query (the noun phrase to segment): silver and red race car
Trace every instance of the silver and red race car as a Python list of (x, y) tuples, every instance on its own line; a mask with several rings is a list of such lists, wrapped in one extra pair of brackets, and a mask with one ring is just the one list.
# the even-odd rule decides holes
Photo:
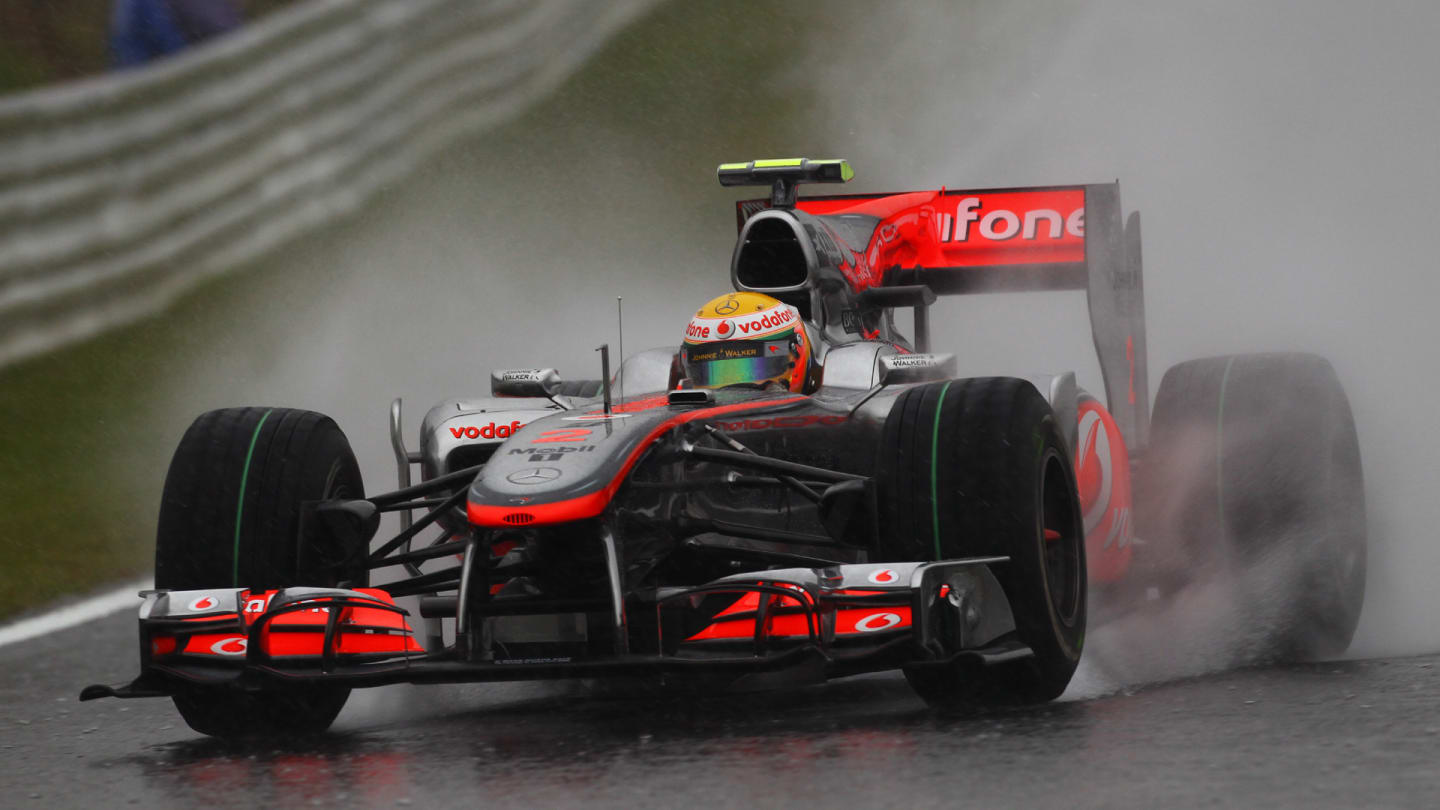
[[(400, 489), (368, 496), (344, 433), (325, 415), (282, 408), (230, 408), (200, 415), (182, 438), (166, 480), (158, 528), (155, 585), (140, 607), (141, 675), (126, 687), (88, 686), (81, 698), (170, 696), (193, 729), (220, 737), (321, 731), (330, 725), (354, 686), (554, 678), (619, 678), (703, 690), (773, 687), (896, 668), (935, 706), (1052, 700), (1066, 689), (1082, 653), (1088, 614), (1100, 619), (1173, 594), (1198, 578), (1277, 563), (1286, 575), (1251, 593), (1271, 656), (1329, 656), (1347, 647), (1363, 601), (1366, 523), (1357, 439), (1347, 400), (1329, 363), (1311, 355), (1251, 355), (1194, 360), (1169, 369), (1149, 407), (1138, 213), (1122, 219), (1118, 185), (798, 197), (797, 185), (850, 180), (845, 161), (792, 159), (721, 164), (721, 184), (769, 186), (770, 197), (738, 203), (739, 237), (730, 266), (736, 293), (773, 297), (807, 337), (806, 368), (793, 386), (696, 386), (676, 350), (642, 351), (596, 381), (562, 381), (552, 369), (496, 371), (490, 396), (441, 402), (424, 417), (416, 453), (402, 441), (399, 399), (390, 410)], [(1085, 291), (1105, 390), (1098, 397), (1078, 387), (1074, 374), (956, 379), (954, 355), (931, 353), (928, 310), (939, 295), (1031, 290)], [(400, 533), (375, 539), (384, 512), (399, 513)], [(896, 328), (895, 309), (913, 309), (913, 336)]]

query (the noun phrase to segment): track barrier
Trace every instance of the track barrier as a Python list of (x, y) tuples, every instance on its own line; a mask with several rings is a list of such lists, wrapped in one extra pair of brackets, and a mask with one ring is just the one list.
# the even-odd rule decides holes
[(596, 3), (579, 0), (312, 0), (146, 68), (0, 99), (0, 367), (158, 312), (198, 282), (256, 260), (290, 240), (354, 211), (380, 188), (405, 176), (430, 154), (460, 138), (503, 123), (552, 90), (612, 36), (654, 4), (654, 0)]

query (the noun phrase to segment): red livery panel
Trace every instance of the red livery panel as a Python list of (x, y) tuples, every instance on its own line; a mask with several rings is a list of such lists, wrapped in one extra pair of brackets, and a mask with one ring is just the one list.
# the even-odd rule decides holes
[(981, 192), (948, 191), (924, 192), (870, 198), (804, 199), (796, 207), (811, 214), (863, 214), (882, 218), (865, 253), (866, 265), (881, 270), (892, 266), (930, 268), (994, 267), (1007, 265), (1084, 263), (1085, 259), (1085, 197), (1083, 188)]
[[(250, 627), (265, 614), (278, 591), (272, 590), (258, 593), (242, 592), (239, 598), (241, 613), (187, 619), (192, 622), (235, 621), (234, 629), (224, 629), (213, 632), (153, 636), (150, 650), (154, 656), (180, 655), (243, 660), (248, 653)], [(335, 635), (334, 650), (337, 655), (397, 655), (424, 652), (413, 637), (413, 632), (402, 614), (387, 609), (349, 606), (341, 608)], [(318, 597), (302, 610), (275, 615), (259, 634), (262, 651), (273, 658), (320, 658), (324, 653), (324, 633), (332, 608), (327, 606), (328, 598)], [(375, 599), (378, 604), (394, 607), (394, 601), (388, 593), (380, 589), (363, 588), (355, 591)]]
[(1093, 398), (1082, 397), (1078, 407), (1079, 421), (1075, 464), (1078, 492), (1084, 521), (1089, 575), (1094, 582), (1107, 583), (1119, 582), (1127, 571), (1132, 553), (1133, 525), (1129, 454), (1123, 436), (1109, 412)]

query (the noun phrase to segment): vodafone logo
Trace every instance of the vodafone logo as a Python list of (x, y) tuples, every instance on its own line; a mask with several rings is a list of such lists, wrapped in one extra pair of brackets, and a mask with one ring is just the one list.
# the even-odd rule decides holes
[(1060, 240), (1066, 236), (1084, 239), (1084, 216), (1083, 197), (1080, 205), (1067, 211), (1041, 207), (1018, 211), (997, 207), (988, 209), (980, 197), (961, 198), (953, 214), (945, 213), (941, 215), (941, 242), (968, 242), (974, 237), (989, 241), (1005, 241), (1017, 238), (1028, 241)]
[(857, 621), (855, 625), (856, 630), (862, 632), (876, 632), (896, 627), (903, 619), (896, 613), (884, 612), (869, 615)]
[(507, 424), (490, 423), (484, 426), (453, 427), (449, 428), (454, 438), (485, 439), (507, 438), (522, 427), (523, 423), (517, 420)]
[(215, 609), (219, 603), (213, 596), (207, 595), (196, 599), (189, 603), (188, 609), (192, 611), (205, 611)]
[[(898, 581), (899, 576), (893, 569), (879, 569), (869, 574), (867, 578), (868, 582), (875, 584), (890, 584)], [(883, 614), (886, 615), (894, 615), (892, 614)]]
[[(1040, 264), (1077, 265), (1086, 261), (1086, 187), (1071, 186), (1036, 189), (969, 191), (945, 191), (898, 210), (884, 206), (884, 221), (876, 226), (863, 253), (856, 253), (854, 267), (840, 268), (856, 291), (881, 284), (884, 271), (892, 266), (934, 268), (982, 267), (996, 269)], [(1082, 269), (1071, 266), (1066, 273)]]
[(741, 335), (756, 334), (762, 334), (790, 326), (795, 318), (794, 310), (789, 307), (782, 307), (740, 320), (735, 327)]
[(797, 319), (796, 311), (790, 306), (779, 306), (766, 311), (738, 318), (731, 318), (718, 320), (698, 317), (692, 319), (686, 330), (686, 338), (692, 342), (701, 342), (709, 340), (725, 340), (740, 337), (758, 337), (793, 327)]
[(224, 656), (236, 657), (245, 655), (247, 648), (247, 638), (237, 636), (220, 640), (211, 645), (210, 649), (213, 653)]

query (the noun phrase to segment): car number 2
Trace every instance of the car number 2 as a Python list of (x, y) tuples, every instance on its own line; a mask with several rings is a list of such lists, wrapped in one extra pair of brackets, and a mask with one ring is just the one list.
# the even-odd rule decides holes
[(583, 441), (594, 431), (584, 428), (569, 428), (564, 429), (544, 431), (536, 438), (532, 440), (530, 444), (553, 443), (563, 443)]

